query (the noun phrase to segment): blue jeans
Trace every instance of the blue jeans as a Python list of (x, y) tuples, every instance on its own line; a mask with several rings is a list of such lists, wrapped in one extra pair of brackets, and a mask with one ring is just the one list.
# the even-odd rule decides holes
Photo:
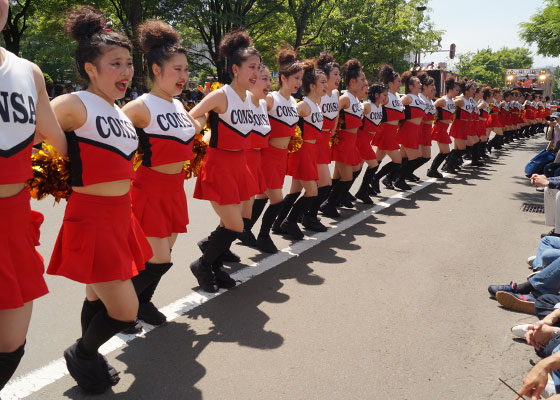
[(531, 292), (535, 298), (545, 294), (557, 294), (560, 290), (560, 258), (556, 257), (553, 262), (548, 265), (539, 272), (527, 279), (535, 289)]
[(560, 237), (552, 236), (546, 236), (541, 239), (535, 260), (533, 262), (533, 270), (536, 270), (540, 268), (543, 268), (550, 264), (555, 260), (560, 257)]

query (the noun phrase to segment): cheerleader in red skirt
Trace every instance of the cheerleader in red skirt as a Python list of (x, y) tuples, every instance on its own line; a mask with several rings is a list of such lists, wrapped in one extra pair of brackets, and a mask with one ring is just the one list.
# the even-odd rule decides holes
[(473, 97), (470, 98), (472, 108), (471, 121), (471, 125), (468, 131), (467, 138), (467, 154), (471, 160), (471, 166), (475, 166), (479, 167), (484, 165), (479, 159), (480, 155), (479, 151), (480, 147), (479, 132), (479, 128), (480, 114), (478, 106), (479, 102), (482, 97), (482, 91), (481, 87), (476, 87)]
[(258, 219), (261, 215), (268, 200), (266, 193), (267, 188), (266, 181), (262, 168), (262, 161), (261, 150), (269, 146), (268, 142), (271, 129), (268, 116), (266, 98), (269, 93), (272, 84), (270, 70), (262, 63), (260, 67), (259, 76), (254, 86), (250, 91), (252, 100), (254, 125), (251, 135), (251, 149), (245, 150), (248, 166), (256, 184), (257, 195), (244, 205), (243, 214), (244, 230), (240, 240), (243, 244), (252, 247), (257, 247), (257, 241), (251, 230)]
[(348, 90), (340, 97), (339, 102), (340, 118), (342, 121), (341, 129), (337, 131), (338, 140), (338, 144), (333, 144), (332, 149), (332, 158), (335, 162), (335, 171), (334, 176), (339, 175), (341, 179), (334, 184), (328, 198), (323, 203), (320, 208), (325, 216), (337, 219), (340, 215), (337, 208), (343, 196), (349, 191), (353, 181), (353, 167), (359, 165), (362, 161), (356, 146), (357, 133), (358, 129), (362, 125), (363, 113), (363, 106), (360, 100), (363, 92), (364, 85), (367, 85), (364, 74), (361, 69), (361, 63), (356, 59), (350, 59), (342, 66), (345, 71), (345, 82)]
[(390, 65), (385, 65), (380, 68), (379, 76), (382, 82), (388, 86), (388, 98), (386, 104), (383, 105), (383, 117), (375, 139), (377, 150), (376, 154), (378, 163), (381, 164), (383, 158), (387, 155), (392, 159), (375, 174), (373, 185), (378, 190), (381, 178), (385, 177), (382, 182), (389, 189), (394, 189), (393, 182), (400, 168), (402, 160), (397, 137), (397, 133), (399, 126), (399, 121), (405, 119), (404, 110), (399, 93), (401, 82), (401, 77)]
[(546, 112), (545, 106), (543, 102), (543, 96), (539, 94), (537, 94), (537, 101), (536, 99), (537, 105), (537, 112), (536, 116), (537, 126), (537, 131), (543, 132), (544, 125), (545, 121), (545, 110)]
[(469, 130), (471, 126), (472, 103), (469, 101), (476, 89), (474, 82), (466, 78), (459, 82), (459, 86), (463, 94), (454, 99), (456, 107), (456, 117), (451, 125), (450, 136), (454, 138), (454, 148), (447, 161), (447, 165), (443, 167), (445, 171), (454, 173), (460, 166), (462, 157), (466, 150), (466, 146)]
[(195, 133), (201, 131), (201, 126), (188, 115), (181, 102), (173, 97), (180, 95), (189, 75), (186, 49), (180, 45), (179, 36), (169, 25), (160, 20), (149, 20), (142, 23), (136, 31), (147, 63), (149, 75), (152, 82), (152, 90), (127, 104), (122, 109), (132, 122), (138, 135), (141, 149), (143, 154), (142, 163), (136, 173), (131, 190), (132, 208), (151, 246), (153, 256), (145, 265), (145, 269), (132, 279), (139, 299), (138, 318), (153, 325), (160, 325), (166, 321), (165, 315), (158, 311), (151, 300), (161, 278), (171, 267), (171, 250), (179, 233), (185, 233), (188, 222), (188, 212), (186, 195), (184, 189), (184, 162), (193, 158), (192, 143)]
[(270, 237), (271, 228), (277, 234), (286, 234), (281, 225), (300, 194), (298, 191), (288, 193), (284, 199), (282, 190), (287, 169), (288, 149), (291, 138), (295, 135), (296, 125), (299, 120), (297, 102), (291, 95), (297, 92), (302, 85), (303, 69), (303, 63), (297, 59), (296, 53), (290, 49), (282, 49), (278, 54), (278, 78), (279, 90), (266, 96), (267, 107), (271, 128), (269, 147), (261, 149), (262, 159), (261, 163), (267, 186), (266, 194), (270, 201), (270, 205), (263, 215), (260, 232), (257, 238), (258, 248), (267, 253), (276, 253), (278, 250)]
[(400, 99), (404, 107), (405, 120), (400, 126), (397, 132), (397, 138), (401, 146), (401, 150), (402, 163), (398, 175), (398, 177), (394, 183), (394, 187), (404, 190), (411, 190), (410, 186), (406, 183), (405, 178), (412, 178), (415, 182), (417, 177), (411, 177), (412, 172), (422, 161), (420, 158), (419, 139), (422, 122), (426, 114), (426, 104), (419, 96), (421, 89), (421, 81), (415, 76), (415, 72), (410, 71), (406, 71), (401, 78), (405, 88), (405, 95)]
[(339, 111), (339, 93), (337, 89), (341, 81), (339, 65), (335, 61), (333, 56), (327, 53), (322, 53), (317, 60), (317, 65), (325, 74), (327, 78), (327, 89), (326, 94), (321, 97), (321, 110), (323, 114), (323, 123), (322, 130), (317, 139), (315, 146), (317, 151), (318, 187), (318, 195), (303, 218), (302, 225), (308, 229), (312, 230), (313, 226), (319, 221), (318, 215), (319, 207), (326, 199), (332, 187), (331, 173), (329, 167), (332, 160), (330, 141), (335, 134), (338, 121)]
[(420, 72), (417, 76), (420, 80), (422, 89), (419, 95), (420, 99), (426, 104), (426, 110), (419, 133), (419, 141), (420, 157), (416, 167), (412, 171), (409, 178), (414, 181), (419, 181), (418, 177), (414, 175), (414, 170), (427, 163), (431, 158), (431, 133), (435, 116), (436, 108), (433, 101), (436, 93), (435, 80), (425, 72)]
[[(305, 189), (305, 194), (296, 201), (281, 225), (282, 230), (296, 240), (301, 240), (304, 236), (299, 227), (298, 222), (316, 199), (318, 192), (317, 183), (318, 179), (316, 142), (321, 132), (323, 121), (323, 115), (320, 106), (322, 96), (326, 95), (327, 85), (326, 75), (318, 68), (313, 60), (306, 60), (303, 65), (302, 88), (305, 96), (298, 106), (298, 113), (300, 117), (298, 124), (302, 133), (302, 144), (299, 150), (288, 155), (288, 162), (287, 175), (292, 177), (290, 193), (297, 193)], [(317, 232), (323, 232), (328, 229), (318, 220), (311, 225), (311, 230)]]
[(65, 351), (64, 355), (70, 374), (84, 390), (94, 393), (102, 393), (118, 381), (117, 373), (98, 351), (99, 347), (119, 331), (132, 327), (138, 311), (138, 299), (131, 280), (152, 256), (151, 248), (131, 209), (130, 186), (134, 176), (133, 159), (139, 143), (134, 127), (129, 119), (115, 104), (115, 100), (123, 97), (133, 74), (130, 42), (117, 32), (107, 29), (105, 17), (93, 7), (84, 6), (70, 12), (65, 28), (77, 42), (76, 58), (79, 74), (88, 82), (87, 90), (59, 96), (53, 100), (52, 105), (60, 126), (66, 133), (70, 163), (70, 181), (73, 191), (68, 199), (62, 226), (55, 245), (47, 272), (53, 275), (58, 275), (86, 285), (86, 297), (81, 312), (82, 337)]
[[(458, 83), (452, 77), (445, 80), (446, 94), (437, 100), (434, 104), (436, 108), (436, 116), (434, 125), (431, 132), (431, 138), (438, 143), (439, 151), (438, 155), (434, 159), (430, 167), (427, 172), (428, 177), (441, 179), (443, 176), (438, 170), (439, 166), (449, 157), (450, 151), (450, 145), (452, 142), (448, 133), (449, 126), (452, 122), (456, 109), (453, 99), (458, 95), (460, 89)], [(454, 170), (449, 172), (456, 172)]]
[(195, 198), (209, 201), (220, 220), (220, 226), (210, 234), (201, 257), (191, 264), (190, 268), (204, 291), (215, 292), (221, 288), (228, 288), (235, 285), (235, 281), (221, 268), (223, 255), (243, 230), (242, 208), (244, 202), (248, 202), (255, 193), (253, 179), (247, 164), (244, 150), (251, 148), (250, 134), (253, 129), (253, 109), (251, 96), (248, 91), (253, 87), (258, 77), (261, 60), (260, 54), (252, 45), (252, 40), (245, 31), (235, 31), (225, 35), (219, 45), (219, 53), (221, 58), (226, 60), (232, 83), (212, 92), (193, 108), (190, 114), (204, 126), (208, 119), (211, 129), (210, 143), (196, 185), (194, 194)]
[(490, 151), (494, 148), (497, 149), (501, 149), (503, 144), (503, 133), (502, 126), (500, 118), (500, 104), (502, 97), (501, 91), (498, 87), (491, 90), (493, 98), (490, 103), (490, 115), (487, 121), (488, 126), (495, 134), (493, 138), (488, 141), (487, 149)]
[(355, 196), (366, 204), (374, 204), (369, 196), (379, 193), (378, 182), (374, 178), (378, 167), (377, 156), (371, 145), (376, 145), (376, 136), (383, 117), (383, 105), (387, 103), (388, 97), (388, 87), (380, 83), (375, 83), (369, 88), (368, 95), (368, 101), (363, 103), (364, 111), (364, 121), (363, 125), (358, 132), (358, 148), (364, 163), (368, 166), (364, 174), (361, 186)]
[(511, 90), (504, 90), (502, 96), (502, 100), (500, 103), (500, 113), (499, 117), (502, 126), (504, 143), (510, 143), (513, 139), (513, 129), (510, 117), (510, 103), (512, 96)]
[[(48, 290), (43, 276), (44, 270), (43, 259), (35, 249), (39, 242), (39, 228), (43, 220), (43, 215), (30, 209), (30, 193), (25, 187), (25, 181), (32, 177), (31, 162), (32, 145), (47, 139), (61, 155), (66, 156), (66, 141), (51, 109), (42, 72), (36, 65), (0, 47), (0, 85), (6, 99), (20, 99), (16, 102), (8, 101), (6, 112), (10, 115), (15, 115), (13, 119), (0, 119), (0, 212), (0, 218), (2, 225), (0, 232), (0, 252), (2, 259), (0, 270), (0, 390), (4, 387), (15, 371), (23, 355), (27, 332), (31, 316), (33, 300), (46, 294)], [(0, 1), (0, 31), (4, 26), (8, 12), (8, 1)]]
[(482, 97), (477, 106), (479, 111), (478, 134), (479, 139), (480, 143), (478, 150), (479, 157), (488, 158), (488, 156), (485, 152), (490, 130), (487, 126), (487, 120), (490, 114), (490, 106), (488, 102), (492, 96), (492, 92), (490, 87), (483, 87), (481, 91)]

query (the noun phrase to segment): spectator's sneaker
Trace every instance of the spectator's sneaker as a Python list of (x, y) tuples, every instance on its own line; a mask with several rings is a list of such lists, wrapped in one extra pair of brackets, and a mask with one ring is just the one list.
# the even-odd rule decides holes
[(509, 285), (491, 285), (487, 288), (489, 293), (492, 297), (496, 297), (496, 293), (500, 291), (504, 292), (517, 293), (517, 289), (516, 288), (517, 284), (512, 282), (511, 281)]
[(531, 269), (535, 268), (533, 266), (533, 262), (536, 258), (536, 256), (530, 256), (527, 260), (527, 262), (529, 266), (530, 270)]
[(535, 305), (536, 299), (530, 295), (524, 295), (508, 292), (500, 291), (496, 293), (496, 298), (499, 304), (505, 308), (530, 314), (535, 314)]
[(529, 332), (529, 328), (534, 324), (531, 323), (524, 323), (520, 324), (517, 324), (511, 327), (511, 333), (516, 337), (524, 339), (527, 332), (528, 333)]
[(553, 228), (550, 232), (543, 234), (541, 234), (541, 238), (543, 238), (547, 236), (553, 236), (560, 237), (560, 233), (556, 233), (554, 229)]

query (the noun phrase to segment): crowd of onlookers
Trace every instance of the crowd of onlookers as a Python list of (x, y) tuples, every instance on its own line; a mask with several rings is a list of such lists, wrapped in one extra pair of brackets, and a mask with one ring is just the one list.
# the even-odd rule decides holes
[(513, 310), (538, 316), (538, 321), (516, 324), (511, 329), (513, 335), (526, 340), (528, 344), (533, 346), (538, 356), (542, 358), (525, 378), (518, 394), (530, 396), (533, 400), (542, 397), (560, 400), (560, 386), (560, 222), (560, 150), (560, 113), (552, 113), (545, 139), (549, 140), (547, 151), (556, 152), (554, 160), (545, 166), (542, 173), (530, 175), (530, 183), (540, 191), (544, 191), (545, 224), (554, 228), (549, 232), (542, 234), (537, 248), (536, 255), (529, 257), (527, 261), (530, 271), (527, 279), (520, 283), (512, 282), (505, 285), (489, 285), (488, 292), (504, 307)]

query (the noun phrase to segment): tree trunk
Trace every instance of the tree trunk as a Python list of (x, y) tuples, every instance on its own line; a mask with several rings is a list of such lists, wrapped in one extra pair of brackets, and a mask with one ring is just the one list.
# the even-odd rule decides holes
[(135, 72), (133, 77), (132, 84), (143, 91), (147, 91), (147, 82), (144, 69), (143, 54), (138, 43), (136, 30), (137, 26), (141, 23), (143, 18), (142, 13), (143, 0), (133, 0), (130, 9), (129, 21), (133, 34), (132, 40), (133, 44), (133, 49), (132, 53), (133, 59), (133, 64)]

